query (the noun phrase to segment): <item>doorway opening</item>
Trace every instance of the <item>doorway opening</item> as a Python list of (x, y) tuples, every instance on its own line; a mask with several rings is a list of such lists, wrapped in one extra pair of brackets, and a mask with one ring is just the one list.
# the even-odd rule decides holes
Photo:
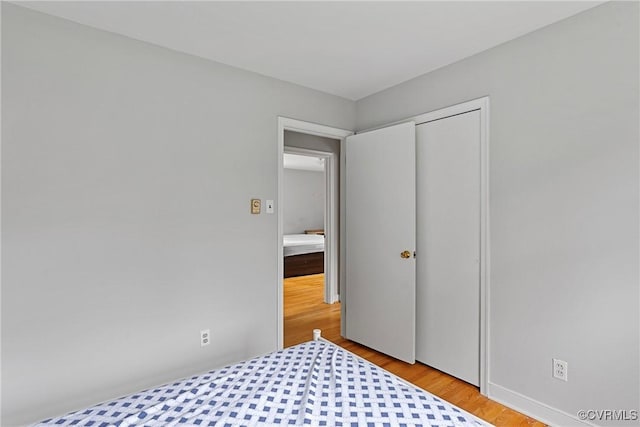
[[(340, 252), (340, 182), (341, 150), (344, 139), (353, 132), (286, 118), (278, 118), (278, 284), (278, 348), (310, 340), (312, 329), (319, 328), (340, 330), (340, 306), (339, 302)], [(298, 194), (300, 200), (293, 200), (294, 193)], [(305, 194), (305, 185), (309, 191)]]
[[(284, 278), (314, 275), (324, 275), (325, 269), (325, 220), (327, 208), (326, 198), (329, 192), (325, 163), (331, 153), (326, 153), (291, 147), (287, 146), (287, 139), (294, 134), (285, 132), (285, 152), (283, 156), (283, 182), (284, 182), (282, 211), (283, 215), (283, 232)], [(338, 298), (330, 292), (326, 292), (330, 288), (323, 285), (324, 290), (321, 298), (327, 303), (332, 303)]]

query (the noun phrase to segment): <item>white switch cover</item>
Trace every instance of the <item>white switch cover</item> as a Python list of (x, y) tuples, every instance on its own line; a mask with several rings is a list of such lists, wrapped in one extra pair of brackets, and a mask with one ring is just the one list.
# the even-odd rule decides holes
[(269, 214), (273, 214), (274, 212), (274, 201), (272, 200), (266, 200), (266, 213)]

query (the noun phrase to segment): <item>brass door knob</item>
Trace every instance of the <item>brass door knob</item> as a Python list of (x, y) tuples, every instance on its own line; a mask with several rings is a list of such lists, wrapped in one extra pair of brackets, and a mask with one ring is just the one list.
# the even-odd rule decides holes
[(404, 250), (406, 251), (401, 252), (400, 256), (404, 259), (407, 259), (411, 257), (411, 255), (410, 251)]

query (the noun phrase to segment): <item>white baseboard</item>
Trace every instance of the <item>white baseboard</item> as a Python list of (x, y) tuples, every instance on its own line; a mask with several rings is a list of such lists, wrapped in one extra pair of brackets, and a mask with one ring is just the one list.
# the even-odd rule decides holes
[(488, 382), (488, 397), (515, 410), (523, 413), (549, 425), (554, 426), (572, 427), (577, 426), (581, 427), (590, 426), (595, 427), (595, 424), (580, 419), (563, 411), (557, 409), (496, 384)]

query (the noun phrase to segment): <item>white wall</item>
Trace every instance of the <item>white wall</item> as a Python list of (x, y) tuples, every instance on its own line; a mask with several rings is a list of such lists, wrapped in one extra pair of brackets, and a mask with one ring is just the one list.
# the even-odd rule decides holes
[[(490, 296), (490, 377), (492, 394), (523, 408), (533, 408), (557, 425), (567, 424), (562, 412), (575, 416), (580, 409), (639, 409), (640, 395), (639, 312), (639, 96), (639, 27), (637, 2), (615, 2), (604, 5), (357, 102), (357, 129), (364, 129), (487, 95), (491, 101), (490, 146), (491, 283)], [(568, 383), (551, 378), (551, 359), (555, 357), (569, 362)], [(533, 400), (554, 408), (547, 412)]]
[(283, 226), (284, 234), (302, 234), (308, 229), (324, 229), (325, 182), (325, 177), (324, 172), (289, 169), (284, 169), (283, 180)]
[[(277, 215), (249, 215), (249, 200), (253, 197), (277, 199), (277, 116), (282, 115), (348, 129), (354, 127), (355, 105), (350, 101), (97, 30), (3, 3), (2, 15), (2, 426), (31, 422), (183, 376), (274, 350), (277, 344)], [(199, 329), (211, 328), (212, 345), (199, 347)]]
[[(250, 197), (275, 198), (277, 189), (276, 116), (281, 115), (347, 129), (354, 128), (355, 103), (327, 95), (2, 3), (2, 426), (7, 426), (36, 420), (276, 348), (276, 216), (249, 215)], [(491, 95), (491, 378), (496, 390), (511, 390), (572, 415), (579, 409), (633, 409), (639, 402), (638, 181), (638, 3), (609, 3), (501, 46), (357, 102), (359, 130), (486, 95)], [(569, 361), (569, 383), (560, 382), (550, 377), (552, 356)], [(210, 327), (214, 344), (200, 349), (197, 331)]]

